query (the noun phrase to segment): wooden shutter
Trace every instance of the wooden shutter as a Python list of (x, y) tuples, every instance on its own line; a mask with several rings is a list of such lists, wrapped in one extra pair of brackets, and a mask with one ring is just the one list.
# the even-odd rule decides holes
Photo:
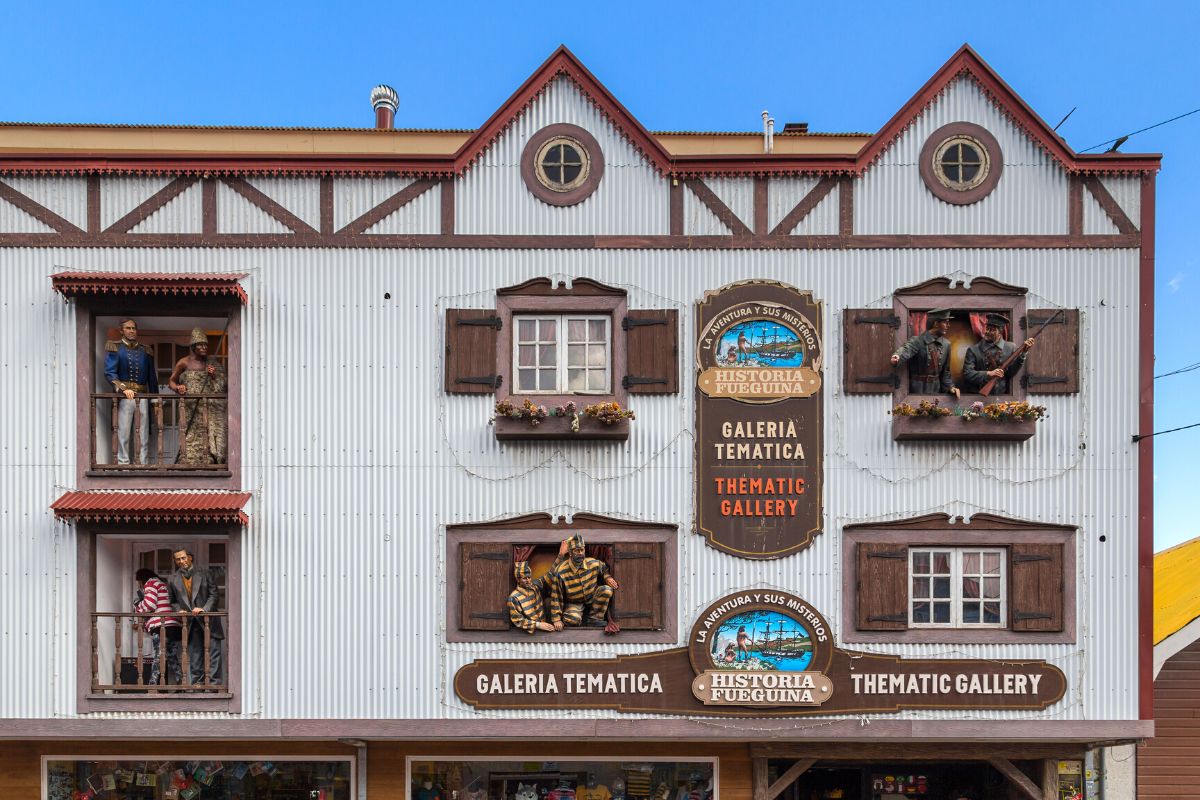
[(844, 391), (849, 394), (887, 394), (899, 387), (899, 372), (888, 361), (896, 348), (895, 334), (900, 325), (899, 318), (889, 309), (844, 309), (843, 314), (843, 381)]
[[(1046, 394), (1064, 394), (1079, 393), (1078, 345), (1079, 341), (1079, 310), (1067, 308), (1045, 327), (1027, 356), (1026, 363), (1020, 378), (1029, 393)], [(1024, 325), (1025, 335), (1030, 335), (1055, 314), (1055, 309), (1028, 310)]]
[(445, 392), (450, 393), (473, 393), (486, 394), (494, 392), (500, 385), (501, 379), (497, 372), (497, 343), (502, 324), (496, 311), (488, 309), (446, 309), (445, 351)]
[(512, 544), (484, 542), (463, 542), (460, 547), (461, 562), (459, 591), (460, 605), (460, 628), (464, 630), (506, 630), (511, 627), (507, 611), (507, 598), (513, 587), (512, 570)]
[(619, 585), (613, 600), (614, 615), (623, 630), (661, 630), (663, 626), (663, 597), (664, 585), (662, 569), (662, 544), (658, 542), (640, 542), (636, 543), (618, 543), (613, 545), (613, 561), (610, 568)]
[(857, 629), (862, 630), (906, 630), (908, 626), (908, 551), (905, 545), (861, 542), (857, 544)]
[(1010, 629), (1014, 631), (1037, 632), (1054, 632), (1063, 630), (1063, 544), (1019, 544), (1010, 546), (1009, 601)]
[(630, 394), (672, 394), (678, 392), (678, 312), (674, 309), (628, 311), (620, 323), (625, 336), (626, 360), (626, 373), (622, 378), (622, 385)]

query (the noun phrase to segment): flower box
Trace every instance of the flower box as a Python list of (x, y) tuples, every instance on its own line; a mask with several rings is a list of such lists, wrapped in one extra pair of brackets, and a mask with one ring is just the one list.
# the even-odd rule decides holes
[(909, 416), (893, 416), (892, 421), (893, 440), (900, 441), (1024, 441), (1034, 436), (1037, 422), (1033, 420), (998, 420), (979, 419), (965, 420), (960, 416), (953, 415), (941, 417)]
[(534, 427), (527, 420), (498, 417), (492, 422), (497, 440), (627, 440), (630, 430), (630, 422), (625, 420), (608, 425), (593, 418), (580, 415), (578, 431), (571, 431), (571, 417), (549, 416)]

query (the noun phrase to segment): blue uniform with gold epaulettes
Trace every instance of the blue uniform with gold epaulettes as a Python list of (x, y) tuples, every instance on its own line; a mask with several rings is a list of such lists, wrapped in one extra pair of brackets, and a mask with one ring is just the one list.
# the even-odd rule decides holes
[(117, 391), (123, 391), (128, 388), (140, 393), (158, 394), (159, 389), (156, 370), (153, 357), (143, 345), (136, 343), (131, 346), (123, 339), (119, 341), (110, 341), (106, 343), (105, 367), (104, 376)]

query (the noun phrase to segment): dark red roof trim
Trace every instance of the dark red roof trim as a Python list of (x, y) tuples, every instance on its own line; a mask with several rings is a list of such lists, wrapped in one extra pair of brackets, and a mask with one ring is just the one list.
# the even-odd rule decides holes
[(350, 154), (315, 157), (280, 155), (165, 156), (159, 153), (94, 156), (56, 153), (0, 155), (0, 173), (43, 174), (301, 175), (375, 175), (396, 174), (427, 178), (444, 178), (465, 173), (557, 77), (566, 76), (658, 172), (679, 178), (712, 175), (860, 174), (870, 167), (953, 81), (964, 76), (976, 82), (984, 93), (1049, 156), (1071, 173), (1107, 174), (1153, 172), (1161, 168), (1159, 154), (1077, 154), (967, 45), (963, 45), (855, 156), (816, 154), (753, 154), (673, 157), (565, 46), (560, 47), (521, 86), (452, 156), (436, 155), (369, 156)]
[(83, 295), (109, 295), (132, 294), (186, 296), (235, 296), (245, 305), (248, 301), (246, 293), (239, 283), (240, 279), (246, 277), (246, 273), (137, 273), (91, 272), (62, 272), (52, 276), (52, 288), (67, 297), (75, 297)]
[(251, 493), (219, 492), (128, 492), (106, 491), (72, 491), (63, 495), (50, 506), (59, 520), (110, 523), (152, 522), (159, 523), (200, 523), (211, 522), (247, 525), (249, 520), (242, 508), (250, 499)]

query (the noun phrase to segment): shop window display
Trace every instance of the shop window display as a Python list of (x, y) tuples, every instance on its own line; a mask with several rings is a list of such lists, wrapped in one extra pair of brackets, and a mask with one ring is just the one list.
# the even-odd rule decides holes
[(409, 763), (410, 800), (715, 800), (715, 762), (708, 760), (686, 761), (607, 761), (511, 759), (434, 761), (413, 758)]
[(212, 757), (206, 758), (95, 760), (46, 759), (46, 800), (351, 800), (352, 770), (350, 760), (300, 761), (265, 757), (251, 760), (230, 760)]

